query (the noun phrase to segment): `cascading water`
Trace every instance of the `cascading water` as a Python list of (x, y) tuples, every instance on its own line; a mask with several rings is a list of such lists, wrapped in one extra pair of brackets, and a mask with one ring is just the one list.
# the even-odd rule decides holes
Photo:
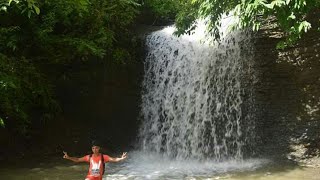
[(254, 123), (252, 89), (249, 82), (252, 78), (252, 62), (251, 45), (247, 34), (240, 33), (230, 34), (222, 38), (220, 43), (211, 44), (200, 42), (204, 37), (204, 31), (198, 28), (194, 35), (178, 37), (173, 36), (174, 27), (169, 27), (153, 33), (147, 37), (146, 43), (148, 52), (145, 62), (141, 113), (143, 121), (139, 134), (143, 151), (155, 152), (178, 159), (213, 159), (219, 161), (223, 160), (242, 159), (244, 152), (253, 144), (254, 132)]

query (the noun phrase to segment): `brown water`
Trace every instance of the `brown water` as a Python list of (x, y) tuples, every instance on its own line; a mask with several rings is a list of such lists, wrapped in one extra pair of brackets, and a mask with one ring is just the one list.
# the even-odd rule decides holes
[[(132, 153), (130, 158), (122, 163), (108, 163), (106, 166), (106, 175), (104, 176), (104, 180), (131, 180), (158, 179), (162, 180), (173, 179), (202, 180), (215, 180), (219, 179), (228, 180), (320, 180), (320, 168), (304, 167), (286, 163), (280, 163), (259, 159), (253, 159), (241, 162), (231, 162), (217, 163), (208, 161), (206, 162), (179, 161), (179, 162), (152, 156), (150, 155), (144, 155), (137, 153)], [(3, 163), (0, 172), (0, 179), (3, 180), (83, 180), (86, 175), (88, 166), (87, 164), (79, 164), (70, 162), (63, 160), (48, 160), (47, 162), (41, 163), (34, 163), (28, 168), (28, 162), (22, 162), (26, 166), (22, 168), (21, 164), (4, 166)]]
[[(320, 169), (310, 168), (294, 168), (289, 170), (284, 167), (283, 169), (263, 169), (258, 171), (254, 171), (237, 173), (224, 174), (210, 177), (206, 176), (194, 176), (176, 177), (168, 175), (156, 178), (148, 177), (147, 174), (144, 176), (137, 176), (121, 174), (110, 174), (105, 176), (103, 180), (110, 180), (117, 179), (121, 180), (130, 179), (190, 179), (198, 180), (207, 179), (205, 180), (214, 179), (243, 180), (320, 180)], [(59, 165), (49, 168), (29, 168), (0, 169), (0, 178), (3, 180), (75, 180), (84, 179), (87, 169), (87, 165), (76, 165), (70, 166), (63, 165)]]

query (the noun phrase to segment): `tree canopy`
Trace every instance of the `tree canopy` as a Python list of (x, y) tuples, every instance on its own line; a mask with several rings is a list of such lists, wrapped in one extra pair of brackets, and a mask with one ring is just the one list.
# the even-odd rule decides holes
[(177, 32), (175, 33), (179, 35), (192, 32), (196, 26), (195, 21), (198, 19), (204, 19), (208, 21), (208, 32), (212, 34), (215, 38), (219, 38), (218, 28), (220, 24), (220, 21), (223, 15), (234, 15), (234, 17), (238, 19), (230, 28), (232, 30), (250, 28), (254, 31), (258, 31), (262, 24), (267, 18), (274, 17), (278, 26), (285, 32), (286, 39), (278, 44), (278, 48), (284, 48), (287, 46), (293, 45), (301, 36), (312, 28), (311, 24), (307, 19), (309, 13), (320, 8), (320, 1), (316, 0), (181, 0), (181, 4), (182, 8), (180, 8), (176, 20)]
[[(52, 71), (62, 71), (56, 67), (66, 66), (75, 61), (87, 61), (93, 58), (98, 58), (103, 61), (112, 60), (119, 63), (129, 63), (132, 56), (130, 46), (133, 42), (133, 36), (130, 29), (139, 11), (140, 5), (135, 0), (45, 0), (0, 0), (0, 7), (0, 117), (0, 126), (5, 126), (9, 125), (21, 132), (25, 132), (32, 123), (39, 123), (45, 120), (54, 118), (55, 114), (59, 113), (59, 106), (54, 93), (54, 83), (49, 80)], [(56, 70), (50, 70), (52, 68)]]

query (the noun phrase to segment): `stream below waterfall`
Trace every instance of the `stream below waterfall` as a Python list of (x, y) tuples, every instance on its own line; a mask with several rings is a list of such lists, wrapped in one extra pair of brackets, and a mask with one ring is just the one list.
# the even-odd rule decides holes
[[(172, 160), (152, 154), (147, 154), (140, 152), (128, 152), (129, 157), (125, 162), (119, 163), (106, 163), (106, 173), (103, 180), (170, 180), (174, 179), (199, 180), (214, 180), (218, 179), (235, 180), (318, 180), (320, 176), (320, 168), (303, 167), (288, 163), (271, 161), (263, 159), (254, 159), (244, 160), (240, 162), (232, 161), (218, 163), (220, 162), (209, 161), (201, 162), (194, 160), (182, 161)], [(0, 169), (0, 179), (5, 180), (83, 180), (87, 172), (88, 165), (84, 163), (77, 164), (61, 159), (44, 161), (41, 163), (34, 163), (22, 162), (15, 165), (2, 166)], [(24, 164), (29, 164), (24, 166)]]

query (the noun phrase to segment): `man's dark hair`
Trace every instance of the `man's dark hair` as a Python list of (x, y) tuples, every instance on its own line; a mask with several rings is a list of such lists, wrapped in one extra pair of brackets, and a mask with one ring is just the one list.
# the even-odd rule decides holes
[(102, 146), (101, 142), (97, 140), (93, 140), (91, 144), (93, 146), (91, 147), (96, 146), (102, 147), (100, 146)]

